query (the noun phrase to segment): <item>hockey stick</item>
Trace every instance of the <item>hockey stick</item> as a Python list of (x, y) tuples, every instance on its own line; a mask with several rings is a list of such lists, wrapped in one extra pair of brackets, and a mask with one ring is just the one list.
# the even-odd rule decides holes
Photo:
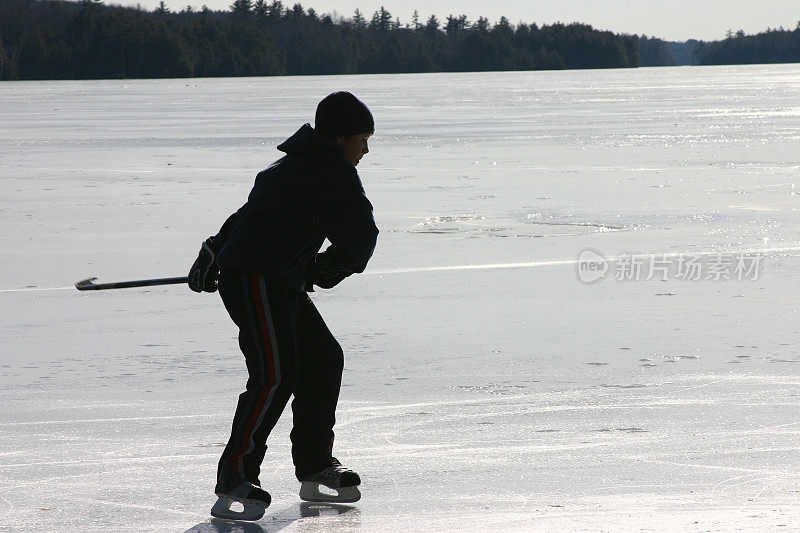
[(163, 285), (172, 284), (182, 284), (188, 282), (188, 277), (180, 277), (155, 279), (137, 280), (97, 284), (93, 283), (97, 278), (93, 277), (78, 282), (74, 285), (79, 291), (94, 290), (117, 289), (124, 288)]

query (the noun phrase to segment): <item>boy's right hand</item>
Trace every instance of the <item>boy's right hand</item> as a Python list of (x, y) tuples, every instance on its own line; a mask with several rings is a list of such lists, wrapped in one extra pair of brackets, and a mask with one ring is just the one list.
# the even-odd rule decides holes
[(191, 268), (188, 275), (188, 284), (190, 289), (195, 292), (217, 292), (217, 281), (219, 274), (219, 269), (216, 263), (216, 256), (218, 251), (213, 237), (209, 237), (203, 243), (197, 258)]

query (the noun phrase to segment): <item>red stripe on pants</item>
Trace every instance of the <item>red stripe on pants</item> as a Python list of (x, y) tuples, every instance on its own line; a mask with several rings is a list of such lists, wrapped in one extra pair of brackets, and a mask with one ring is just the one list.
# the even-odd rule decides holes
[(263, 388), (256, 403), (256, 407), (249, 419), (242, 437), (242, 442), (240, 450), (232, 459), (233, 469), (243, 477), (244, 473), (238, 471), (238, 461), (247, 451), (251, 441), (255, 427), (265, 407), (266, 402), (272, 389), (276, 385), (274, 359), (275, 355), (272, 346), (269, 323), (266, 315), (264, 301), (262, 297), (259, 275), (251, 275), (250, 279), (253, 298), (258, 321), (260, 337), (263, 347), (268, 381), (267, 386)]
[(264, 347), (266, 362), (268, 373), (268, 382), (271, 388), (275, 383), (275, 375), (274, 360), (275, 356), (271, 340), (270, 329), (265, 310), (265, 303), (262, 298), (259, 276), (253, 274), (251, 278), (256, 306), (262, 337), (262, 343)]

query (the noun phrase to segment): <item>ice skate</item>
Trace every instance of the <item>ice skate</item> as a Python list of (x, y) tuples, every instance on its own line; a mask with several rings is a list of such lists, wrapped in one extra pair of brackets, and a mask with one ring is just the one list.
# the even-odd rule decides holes
[[(361, 496), (358, 486), (361, 482), (358, 474), (343, 466), (336, 458), (332, 458), (331, 465), (318, 473), (297, 477), (301, 484), (300, 494), (301, 499), (311, 502), (351, 503), (358, 501)], [(334, 492), (332, 493), (321, 490), (321, 485)]]
[[(255, 521), (259, 519), (264, 515), (266, 507), (270, 506), (271, 500), (271, 496), (265, 491), (258, 486), (248, 482), (243, 482), (230, 492), (224, 493), (217, 493), (218, 499), (212, 508), (211, 515), (217, 518), (233, 520)], [(243, 507), (243, 511), (236, 511), (230, 508), (235, 502), (239, 502)]]

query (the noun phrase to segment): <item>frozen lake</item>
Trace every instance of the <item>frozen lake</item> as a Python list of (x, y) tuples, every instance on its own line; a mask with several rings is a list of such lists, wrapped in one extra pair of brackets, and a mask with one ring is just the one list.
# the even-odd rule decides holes
[[(800, 238), (800, 65), (550, 72), (71, 82), (3, 82), (0, 86), (0, 209), (3, 279), (0, 283), (0, 531), (192, 532), (357, 531), (729, 531), (800, 530)], [(301, 506), (289, 452), (289, 410), (271, 435), (261, 480), (274, 499), (262, 521), (244, 525), (210, 519), (216, 465), (246, 373), (231, 323), (217, 295), (198, 295), (181, 286), (79, 293), (71, 284), (94, 275), (105, 281), (185, 275), (202, 242), (245, 200), (256, 172), (280, 156), (274, 147), (309, 119), (324, 94), (351, 89), (372, 108), (378, 131), (359, 170), (382, 232), (368, 271), (312, 297), (345, 350), (346, 366), (339, 409), (335, 455), (361, 473), (363, 500), (351, 506)]]

